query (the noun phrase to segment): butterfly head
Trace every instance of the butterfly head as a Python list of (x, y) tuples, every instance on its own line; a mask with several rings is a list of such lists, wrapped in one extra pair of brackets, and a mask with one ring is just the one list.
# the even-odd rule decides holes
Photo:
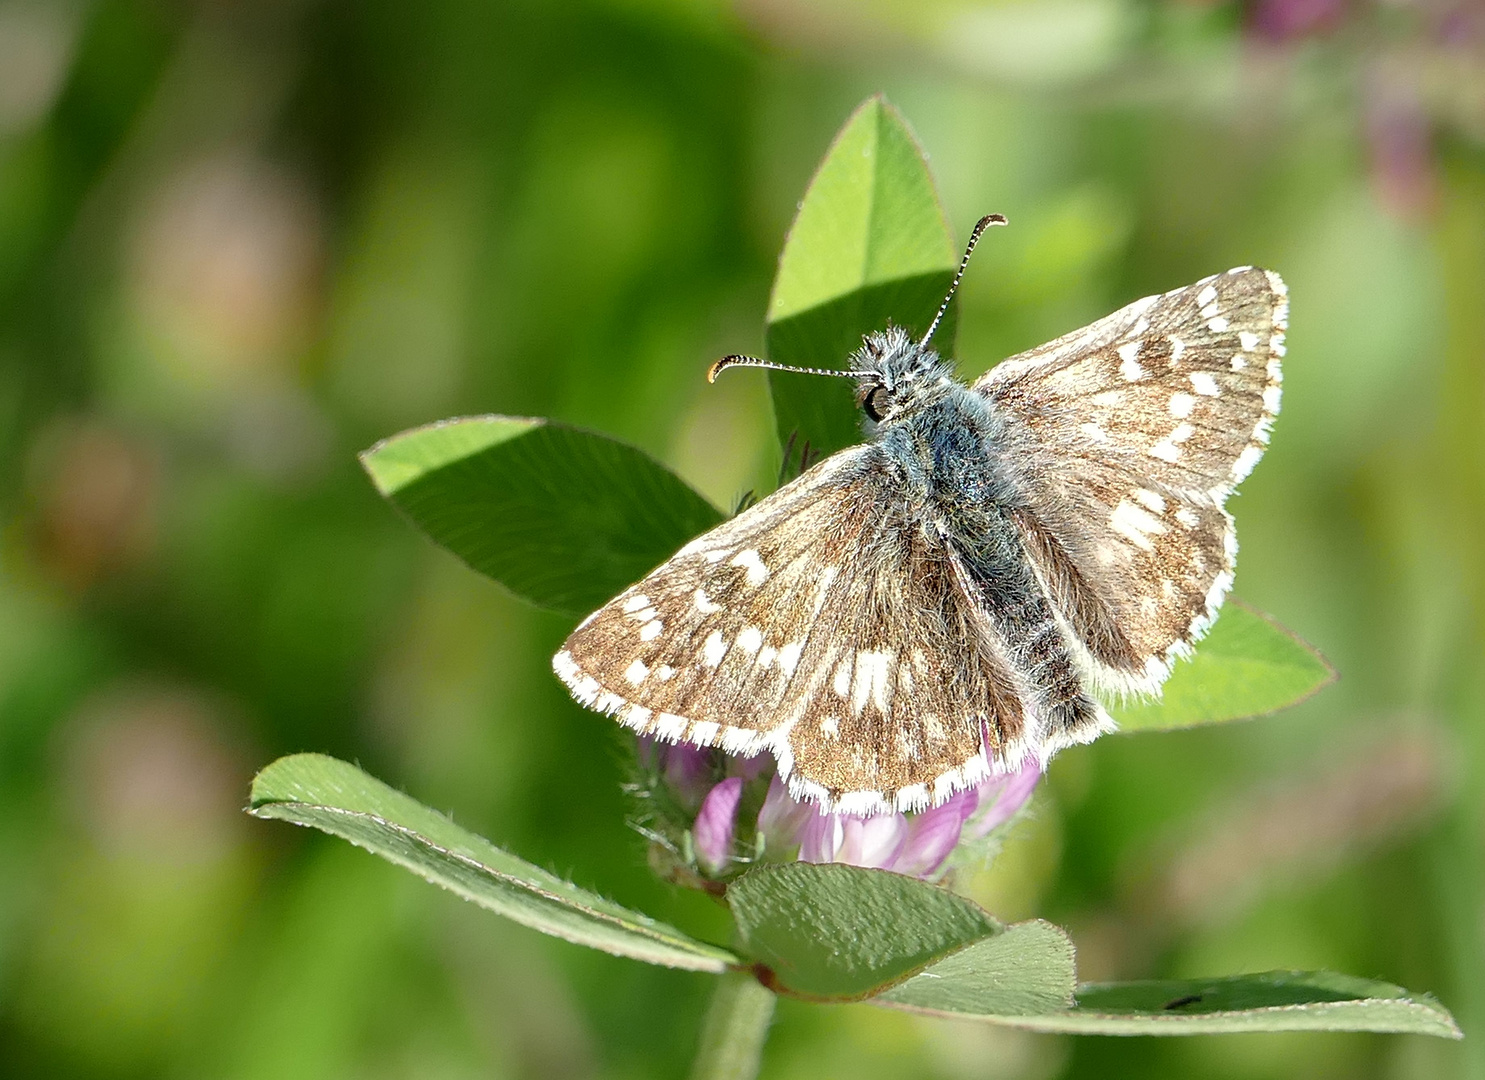
[(857, 402), (874, 425), (906, 417), (934, 400), (952, 380), (951, 371), (927, 345), (946, 314), (980, 236), (990, 226), (1007, 224), (1003, 215), (990, 214), (977, 221), (946, 296), (923, 337), (915, 341), (902, 328), (894, 327), (867, 335), (846, 369), (796, 367), (754, 357), (733, 354), (722, 357), (708, 371), (707, 379), (712, 382), (721, 371), (734, 366), (760, 367), (802, 374), (853, 377), (858, 380)]
[(934, 397), (941, 387), (953, 380), (948, 367), (925, 342), (912, 339), (902, 328), (890, 327), (886, 330), (868, 335), (851, 359), (851, 370), (858, 380), (857, 401), (869, 421), (879, 424), (911, 414)]

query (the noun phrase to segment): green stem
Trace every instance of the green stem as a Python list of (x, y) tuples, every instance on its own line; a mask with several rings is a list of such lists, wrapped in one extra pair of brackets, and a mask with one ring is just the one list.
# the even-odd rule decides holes
[(775, 995), (761, 985), (747, 971), (731, 971), (720, 977), (702, 1027), (698, 1051), (690, 1074), (691, 1080), (754, 1080), (758, 1075), (761, 1057), (775, 1005)]

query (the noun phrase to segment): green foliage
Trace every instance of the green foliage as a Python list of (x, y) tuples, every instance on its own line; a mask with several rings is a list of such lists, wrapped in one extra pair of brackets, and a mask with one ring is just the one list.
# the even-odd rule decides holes
[(1459, 1037), (1451, 1016), (1436, 1001), (1387, 984), (1324, 972), (1275, 973), (1202, 981), (1162, 981), (1084, 986), (1075, 992), (1074, 947), (1064, 931), (1040, 920), (1006, 927), (965, 898), (911, 877), (845, 865), (800, 863), (755, 868), (729, 887), (726, 899), (736, 921), (741, 956), (691, 938), (527, 863), (348, 764), (322, 755), (305, 754), (279, 759), (253, 781), (250, 812), (334, 834), (498, 914), (564, 940), (654, 964), (719, 973), (751, 963), (772, 989), (819, 1001), (871, 1000), (903, 1009), (1007, 1023), (1043, 1030), (1107, 1034), (1185, 1034), (1272, 1030), (1397, 1031)]
[(1414, 994), (1392, 984), (1328, 972), (1287, 972), (1279, 971), (1203, 980), (1162, 980), (1084, 985), (1079, 988), (1077, 1007), (1062, 1017), (1050, 1017), (1028, 1024), (1041, 1030), (1102, 1034), (1210, 1034), (1243, 1032), (1308, 1030), (1404, 1032), (1459, 1039), (1463, 1036), (1449, 1012), (1429, 995)]
[[(895, 324), (920, 333), (925, 332), (950, 283), (957, 260), (956, 247), (938, 201), (923, 151), (898, 111), (878, 96), (860, 105), (838, 135), (807, 189), (780, 258), (767, 318), (768, 356), (778, 363), (840, 369), (866, 332)], [(853, 403), (851, 381), (773, 371), (769, 375), (779, 436), (785, 444), (793, 437), (797, 451), (808, 441), (812, 454), (832, 452), (860, 441), (860, 415)], [(954, 330), (952, 312), (937, 332), (936, 343), (943, 352), (952, 348)]]
[(839, 864), (793, 864), (755, 868), (729, 887), (727, 897), (739, 931), (741, 947), (750, 958), (767, 966), (779, 986), (796, 995), (823, 1000), (859, 1000), (947, 955), (1001, 930), (999, 924), (975, 903), (914, 878)]
[(1074, 945), (1064, 930), (1040, 919), (1005, 927), (1002, 932), (983, 939), (932, 964), (903, 983), (884, 991), (875, 1000), (880, 1003), (920, 1011), (1001, 1019), (1028, 1016), (1062, 1015), (1074, 1005), (1076, 978)]
[(1335, 672), (1316, 649), (1269, 617), (1239, 602), (1230, 600), (1192, 658), (1175, 666), (1158, 699), (1127, 701), (1110, 709), (1124, 731), (1170, 730), (1251, 717), (1274, 712), (1301, 701), (1334, 680)]
[[(1414, 994), (1388, 983), (1325, 972), (1273, 972), (1204, 980), (1166, 980), (1080, 985), (1072, 1002), (1072, 947), (1062, 930), (1044, 923), (1027, 923), (950, 956), (909, 981), (880, 995), (877, 1001), (910, 1011), (1012, 1024), (1038, 1031), (1114, 1035), (1185, 1035), (1275, 1031), (1358, 1031), (1410, 1033), (1457, 1039), (1463, 1037), (1451, 1015), (1431, 996)], [(1069, 1001), (1048, 1006), (1026, 992), (1040, 977), (1054, 985), (1063, 974), (1068, 978)]]
[(487, 416), (452, 420), (408, 431), (380, 443), (363, 454), (363, 463), (378, 489), (432, 537), (470, 565), (533, 604), (569, 614), (586, 614), (653, 568), (693, 536), (722, 520), (716, 509), (680, 479), (639, 450), (611, 438), (547, 420)]
[(678, 930), (598, 896), (518, 858), (347, 763), (323, 755), (303, 754), (280, 759), (263, 770), (253, 781), (250, 808), (254, 815), (309, 826), (341, 837), (479, 905), (529, 927), (578, 944), (665, 966), (720, 973), (736, 959), (729, 952), (689, 938)]

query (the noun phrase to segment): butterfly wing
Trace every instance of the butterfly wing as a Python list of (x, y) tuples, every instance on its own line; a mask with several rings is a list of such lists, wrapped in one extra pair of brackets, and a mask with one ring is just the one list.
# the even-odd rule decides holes
[(767, 498), (703, 536), (584, 621), (554, 659), (554, 668), (580, 702), (608, 713), (639, 733), (749, 755), (769, 750), (795, 795), (846, 812), (921, 809), (985, 778), (994, 764), (1019, 765), (1023, 745), (1022, 688), (1008, 668), (994, 631), (966, 596), (945, 541), (910, 511), (886, 453), (873, 444), (841, 451)]
[(1027, 552), (1095, 683), (1117, 691), (1155, 691), (1168, 673), (1170, 664), (1207, 630), (1232, 582), (1237, 540), (1224, 502), (1263, 454), (1278, 407), (1288, 307), (1285, 285), (1273, 272), (1242, 267), (1166, 294), (1142, 299), (1096, 323), (999, 364), (974, 385), (1007, 419), (1010, 463), (1034, 497), (1015, 516)]

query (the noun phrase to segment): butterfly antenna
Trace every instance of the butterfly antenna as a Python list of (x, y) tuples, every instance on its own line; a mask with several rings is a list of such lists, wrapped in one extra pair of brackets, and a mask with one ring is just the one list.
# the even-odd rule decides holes
[(977, 222), (972, 231), (965, 251), (949, 289), (930, 326), (920, 342), (920, 346), (926, 346), (941, 322), (958, 288), (970, 258), (982, 234), (992, 225), (1005, 225), (1009, 223), (1003, 214), (991, 214), (983, 217)]
[(730, 354), (722, 357), (711, 366), (707, 374), (708, 383), (714, 382), (720, 372), (731, 367), (756, 367), (789, 372), (817, 375), (859, 377), (860, 373), (852, 370), (799, 367), (780, 364), (750, 356)]

